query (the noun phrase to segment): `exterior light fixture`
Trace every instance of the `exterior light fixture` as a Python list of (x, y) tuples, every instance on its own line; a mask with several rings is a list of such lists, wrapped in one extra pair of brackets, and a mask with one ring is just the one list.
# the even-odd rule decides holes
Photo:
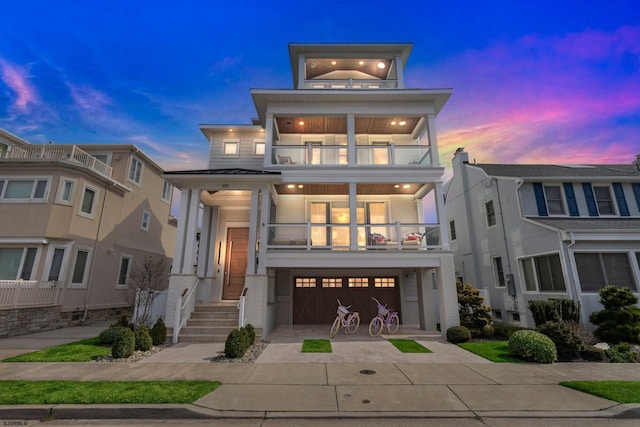
[(394, 185), (394, 189), (395, 187), (396, 189), (400, 187), (400, 186), (401, 185), (398, 184)]
[(404, 121), (400, 121), (399, 124), (400, 126), (404, 126), (406, 125), (406, 121), (402, 120)]
[(383, 63), (385, 62), (378, 62), (377, 66), (379, 69), (383, 69), (387, 66)]
[(359, 61), (359, 65), (364, 65), (364, 61)]
[(228, 129), (229, 132), (233, 132), (233, 129)]
[(302, 126), (306, 123), (303, 121), (299, 121), (298, 124)]
[(295, 186), (294, 184), (288, 184), (287, 187), (288, 189), (292, 189), (296, 187)]
[(410, 184), (404, 184), (403, 187), (403, 189), (408, 189), (410, 188)]
[(398, 123), (396, 121), (392, 121), (389, 123), (393, 126), (394, 126)]
[(331, 61), (332, 66), (333, 65), (336, 65), (336, 61), (334, 60), (335, 61)]
[(299, 184), (298, 187), (300, 189), (302, 189), (304, 186), (305, 185)]

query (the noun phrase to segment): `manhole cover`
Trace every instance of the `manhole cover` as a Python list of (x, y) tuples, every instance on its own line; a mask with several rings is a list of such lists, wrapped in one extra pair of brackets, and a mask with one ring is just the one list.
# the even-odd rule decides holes
[(360, 371), (360, 374), (367, 375), (372, 375), (376, 374), (376, 371), (368, 369), (365, 369)]

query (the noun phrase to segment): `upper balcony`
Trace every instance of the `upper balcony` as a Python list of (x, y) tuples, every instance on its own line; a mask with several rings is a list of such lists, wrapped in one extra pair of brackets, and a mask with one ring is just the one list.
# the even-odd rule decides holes
[(83, 166), (107, 178), (111, 178), (112, 174), (112, 168), (88, 153), (74, 145), (44, 144), (46, 145), (32, 145), (21, 148), (14, 146), (11, 150), (4, 153), (3, 159), (24, 159), (65, 160), (73, 162)]

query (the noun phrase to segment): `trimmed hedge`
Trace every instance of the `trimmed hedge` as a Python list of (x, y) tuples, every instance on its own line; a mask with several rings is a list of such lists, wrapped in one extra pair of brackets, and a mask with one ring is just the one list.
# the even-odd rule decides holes
[(557, 352), (554, 342), (548, 337), (538, 332), (530, 330), (521, 330), (513, 333), (508, 342), (508, 345), (510, 354), (522, 358), (527, 361), (543, 363), (551, 363), (557, 360)]
[(582, 339), (576, 331), (576, 329), (566, 322), (550, 322), (545, 323), (538, 328), (538, 332), (542, 333), (551, 339), (555, 344), (557, 351), (558, 359), (566, 361), (577, 359), (580, 357), (580, 352), (582, 344)]
[(471, 333), (469, 329), (464, 326), (453, 326), (448, 328), (446, 332), (447, 341), (455, 344), (465, 342), (471, 339)]
[(136, 328), (134, 333), (135, 339), (135, 350), (143, 351), (147, 351), (151, 349), (153, 345), (153, 341), (149, 333), (149, 331), (146, 325), (141, 325)]
[(121, 328), (114, 341), (111, 351), (114, 358), (127, 358), (134, 354), (135, 347), (135, 333), (128, 328)]
[(99, 339), (101, 344), (108, 345), (112, 345), (120, 331), (124, 328), (122, 327), (111, 327), (99, 333)]
[(162, 318), (158, 318), (151, 330), (150, 333), (153, 343), (153, 345), (161, 345), (165, 344), (167, 336), (167, 328)]

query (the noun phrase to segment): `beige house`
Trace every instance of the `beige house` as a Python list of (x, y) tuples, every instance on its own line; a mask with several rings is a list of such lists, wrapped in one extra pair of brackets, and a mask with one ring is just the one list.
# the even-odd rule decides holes
[(4, 130), (0, 131), (0, 336), (8, 336), (130, 314), (131, 305), (129, 275), (135, 265), (151, 256), (169, 258), (175, 244), (176, 222), (170, 215), (173, 186), (162, 178), (163, 170), (134, 145), (63, 145), (57, 144), (33, 145)]
[[(377, 313), (371, 296), (400, 311), (401, 323), (435, 331), (439, 325), (443, 331), (459, 322), (452, 252), (449, 247), (444, 210), (442, 179), (444, 168), (439, 161), (435, 119), (451, 95), (451, 89), (406, 89), (403, 72), (413, 45), (409, 44), (293, 44), (288, 46), (293, 79), (293, 89), (253, 89), (251, 93), (258, 116), (250, 125), (207, 124), (199, 127), (210, 143), (209, 170), (168, 172), (165, 177), (182, 189), (179, 227), (167, 307), (167, 323), (174, 326), (174, 339), (200, 341), (223, 339), (230, 330), (222, 331), (218, 320), (206, 321), (206, 313), (239, 305), (235, 326), (249, 322), (265, 336), (278, 325), (327, 324), (327, 329), (336, 316), (337, 299), (358, 311), (366, 323)], [(434, 209), (428, 222), (425, 206)]]

